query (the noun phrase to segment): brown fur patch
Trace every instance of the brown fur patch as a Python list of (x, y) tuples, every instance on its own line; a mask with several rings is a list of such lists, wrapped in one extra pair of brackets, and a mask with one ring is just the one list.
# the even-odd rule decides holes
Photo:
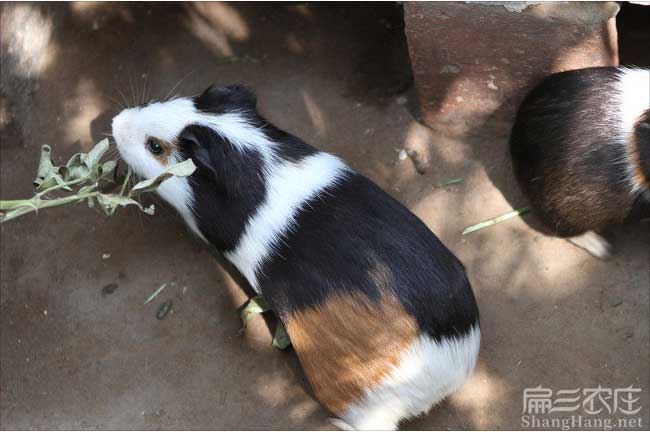
[(400, 355), (415, 339), (418, 331), (416, 322), (405, 310), (398, 300), (393, 295), (386, 295), (378, 302), (373, 301), (364, 295), (356, 293), (332, 295), (326, 303), (313, 308), (294, 312), (284, 320), (292, 343), (307, 376), (319, 400), (334, 413), (340, 413), (355, 399), (361, 397), (364, 389), (377, 385), (390, 371), (392, 366), (396, 365)]
[(630, 137), (630, 154), (632, 161), (633, 168), (634, 172), (633, 177), (635, 183), (641, 188), (647, 191), (650, 191), (650, 178), (647, 178), (643, 173), (641, 157), (638, 146), (638, 141), (635, 132)]

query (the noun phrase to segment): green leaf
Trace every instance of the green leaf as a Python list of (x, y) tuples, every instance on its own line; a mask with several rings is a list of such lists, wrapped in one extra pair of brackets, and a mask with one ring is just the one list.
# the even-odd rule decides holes
[(37, 190), (41, 191), (45, 191), (53, 187), (58, 186), (62, 186), (60, 187), (71, 192), (73, 188), (70, 188), (60, 175), (53, 171), (48, 174), (48, 175), (42, 183), (38, 186)]
[(112, 215), (116, 208), (120, 206), (125, 207), (131, 205), (135, 205), (143, 211), (145, 210), (140, 203), (126, 196), (113, 194), (107, 194), (97, 193), (97, 202), (107, 215)]
[(89, 174), (90, 179), (95, 182), (101, 177), (102, 173), (102, 166), (99, 164), (95, 164), (91, 166), (91, 168)]
[(109, 216), (113, 214), (118, 207), (125, 207), (131, 205), (135, 205), (143, 212), (149, 215), (153, 215), (155, 208), (153, 204), (148, 207), (143, 207), (141, 203), (127, 196), (114, 194), (108, 194), (96, 193), (97, 202), (105, 213)]
[(241, 312), (241, 317), (243, 324), (244, 329), (250, 320), (258, 315), (270, 310), (269, 306), (265, 300), (262, 296), (257, 296), (249, 300), (249, 301)]
[(43, 145), (41, 148), (41, 153), (39, 162), (37, 170), (36, 178), (34, 179), (33, 184), (36, 187), (40, 187), (43, 182), (53, 173), (58, 173), (58, 168), (53, 165), (51, 158), (51, 147), (48, 145)]
[(134, 186), (129, 193), (129, 196), (132, 196), (134, 192), (147, 192), (155, 190), (162, 182), (174, 176), (179, 177), (185, 177), (191, 175), (196, 169), (196, 167), (190, 158), (184, 161), (169, 167), (162, 173), (160, 175), (153, 179), (141, 181)]
[[(109, 148), (108, 140), (104, 139), (98, 143), (87, 153), (78, 153), (72, 156), (64, 166), (54, 166), (51, 156), (52, 148), (46, 144), (42, 146), (36, 177), (33, 182), (39, 192), (30, 200), (0, 200), (0, 223), (39, 209), (69, 205), (86, 201), (89, 207), (99, 206), (106, 215), (112, 215), (118, 207), (123, 207), (132, 205), (136, 206), (143, 212), (152, 216), (155, 212), (154, 205), (145, 206), (131, 198), (131, 193), (125, 195), (131, 173), (130, 167), (123, 181), (119, 195), (109, 194), (102, 188), (108, 183), (116, 184), (111, 174), (117, 169), (117, 162), (112, 160), (100, 163), (101, 159)], [(135, 191), (143, 192), (154, 189), (167, 179), (173, 176), (187, 176), (193, 173), (197, 167), (189, 160), (169, 167), (160, 176), (155, 179), (139, 183)], [(72, 193), (53, 197), (47, 194), (64, 189)]]
[(85, 164), (84, 163), (82, 159), (83, 157), (84, 159), (86, 155), (82, 153), (76, 153), (76, 154), (72, 156), (69, 160), (66, 165), (66, 167), (77, 167)]
[(287, 348), (291, 345), (291, 341), (287, 332), (282, 322), (278, 321), (272, 343), (273, 347), (283, 350)]
[(83, 179), (87, 177), (89, 173), (88, 169), (83, 162), (83, 157), (85, 157), (85, 154), (77, 153), (70, 158), (66, 165), (59, 168), (59, 172), (63, 179), (67, 182)]
[(117, 166), (117, 162), (112, 160), (110, 160), (102, 164), (102, 176), (106, 176), (112, 173)]
[(90, 172), (88, 168), (84, 165), (73, 165), (71, 166), (60, 167), (60, 171), (62, 176), (65, 181), (68, 182), (86, 178), (88, 177)]
[(109, 148), (109, 141), (105, 138), (95, 145), (90, 151), (84, 161), (85, 165), (90, 169), (92, 169), (94, 165), (98, 164), (102, 157), (106, 152)]
[(97, 185), (95, 184), (90, 184), (92, 185), (87, 185), (80, 188), (78, 192), (79, 195), (82, 195), (93, 191), (93, 190), (97, 188)]

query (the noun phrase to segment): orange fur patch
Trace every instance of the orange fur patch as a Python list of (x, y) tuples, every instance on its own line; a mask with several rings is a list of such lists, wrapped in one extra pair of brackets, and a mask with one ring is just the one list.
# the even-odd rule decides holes
[(154, 137), (150, 137), (150, 139), (154, 139), (164, 150), (159, 154), (152, 154), (152, 156), (158, 160), (162, 165), (167, 166), (169, 162), (169, 158), (173, 151), (177, 147), (176, 143), (172, 142), (168, 142)]
[(632, 133), (629, 140), (630, 144), (630, 154), (634, 171), (633, 178), (635, 183), (640, 187), (646, 190), (646, 191), (650, 191), (650, 179), (645, 177), (643, 173), (639, 151), (638, 144), (635, 134)]
[(363, 395), (363, 390), (377, 385), (398, 362), (400, 354), (413, 342), (418, 333), (417, 324), (393, 295), (386, 295), (377, 303), (361, 293), (332, 295), (323, 305), (295, 312), (284, 320), (293, 346), (318, 399), (335, 414), (345, 410), (349, 403)]

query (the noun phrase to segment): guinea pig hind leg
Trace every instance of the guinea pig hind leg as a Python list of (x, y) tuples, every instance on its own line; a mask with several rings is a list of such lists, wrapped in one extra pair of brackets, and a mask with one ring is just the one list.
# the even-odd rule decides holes
[(588, 231), (580, 235), (567, 238), (570, 242), (587, 251), (597, 258), (604, 259), (610, 258), (612, 254), (612, 247), (608, 241), (600, 235), (593, 231)]

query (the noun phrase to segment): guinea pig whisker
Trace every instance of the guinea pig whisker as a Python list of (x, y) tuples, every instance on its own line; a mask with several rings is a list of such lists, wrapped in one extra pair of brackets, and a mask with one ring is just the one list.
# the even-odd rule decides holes
[(139, 89), (139, 79), (136, 77), (134, 80), (134, 105), (137, 106), (139, 105), (140, 90)]
[(121, 103), (116, 99), (108, 95), (106, 96), (115, 104), (120, 107), (121, 111), (122, 110), (125, 108), (122, 103)]
[(150, 104), (153, 102), (153, 97), (152, 99), (151, 95), (153, 88), (153, 82), (151, 79), (148, 83), (148, 88), (146, 92), (145, 103)]
[(144, 105), (146, 101), (147, 87), (147, 79), (148, 75), (146, 74), (142, 74), (144, 75), (143, 78), (144, 80), (142, 88), (141, 105)]
[(167, 94), (163, 100), (165, 101), (169, 100), (170, 97), (174, 91), (178, 88), (180, 84), (192, 74), (194, 73), (194, 70), (191, 70), (191, 71), (179, 80), (171, 89)]
[(118, 92), (123, 99), (124, 101), (124, 107), (127, 108), (129, 107), (128, 100), (124, 93), (119, 89), (117, 89)]
[(135, 93), (136, 95), (132, 77), (129, 77), (129, 86), (131, 91), (132, 101), (132, 105), (130, 106), (137, 106), (137, 103)]

